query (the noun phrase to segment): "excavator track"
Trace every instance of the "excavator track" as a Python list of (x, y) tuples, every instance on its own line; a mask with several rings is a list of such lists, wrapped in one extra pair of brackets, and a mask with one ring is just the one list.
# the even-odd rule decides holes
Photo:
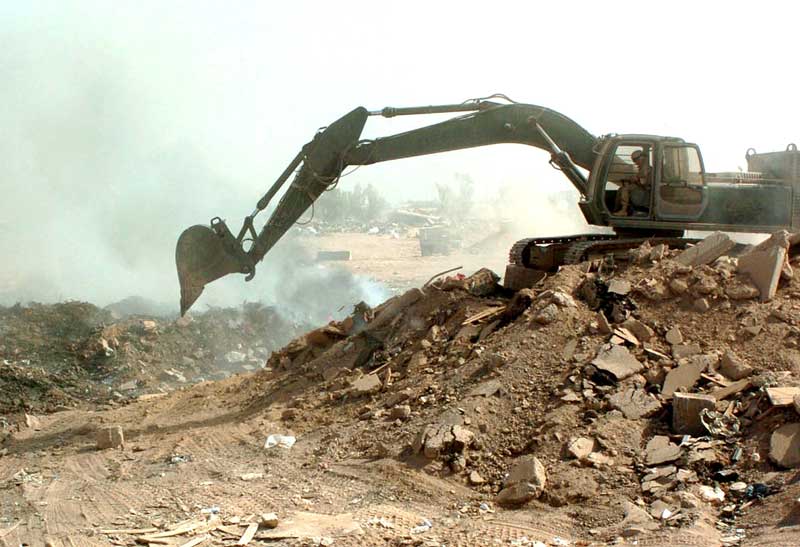
[(556, 272), (561, 265), (574, 264), (636, 248), (647, 242), (653, 245), (665, 244), (672, 248), (684, 248), (701, 240), (681, 237), (627, 237), (614, 234), (581, 234), (572, 236), (548, 238), (529, 238), (518, 241), (510, 248), (509, 261), (504, 282), (506, 287), (516, 290), (531, 286), (550, 272)]

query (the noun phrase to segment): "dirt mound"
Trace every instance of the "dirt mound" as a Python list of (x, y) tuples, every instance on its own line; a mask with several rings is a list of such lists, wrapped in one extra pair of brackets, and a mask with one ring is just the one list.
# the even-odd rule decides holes
[(147, 391), (164, 390), (206, 379), (224, 378), (230, 373), (259, 369), (273, 349), (281, 346), (307, 326), (295, 325), (283, 320), (273, 309), (257, 304), (247, 304), (238, 309), (213, 309), (193, 317), (175, 320), (141, 315), (130, 315), (120, 320), (114, 310), (102, 309), (85, 302), (68, 302), (51, 305), (35, 304), (0, 309), (0, 413), (23, 411), (40, 413), (81, 404), (120, 401)]
[[(41, 311), (4, 310), (4, 329), (17, 324), (15, 362), (58, 354), (106, 374), (135, 361), (140, 379), (187, 355), (215, 355), (207, 364), (220, 366), (219, 356), (250, 359), (264, 369), (97, 413), (68, 412), (41, 417), (40, 434), (33, 416), (3, 443), (0, 495), (25, 523), (25, 505), (44, 498), (43, 511), (64, 530), (75, 529), (62, 515), (90, 514), (83, 523), (93, 536), (131, 545), (137, 529), (182, 536), (175, 545), (207, 533), (212, 544), (226, 544), (250, 530), (258, 541), (284, 537), (291, 545), (608, 545), (790, 545), (800, 543), (795, 506), (800, 448), (797, 301), (800, 285), (789, 264), (776, 262), (782, 276), (756, 286), (739, 269), (736, 257), (717, 257), (699, 245), (690, 261), (679, 251), (647, 247), (591, 263), (565, 267), (533, 288), (510, 293), (489, 270), (444, 279), (395, 297), (373, 309), (359, 303), (351, 317), (296, 336), (266, 357), (264, 333), (274, 331), (273, 317), (263, 309), (219, 310), (189, 322), (152, 322), (137, 317), (107, 325), (104, 313), (80, 304), (65, 305), (72, 320), (28, 321), (42, 332), (60, 332), (61, 342), (49, 346), (22, 335), (25, 314), (40, 318)], [(108, 424), (124, 429), (126, 444), (118, 450), (96, 451), (92, 434)], [(79, 502), (57, 499), (56, 477), (67, 476), (84, 495)], [(275, 531), (259, 528), (259, 514), (277, 513)], [(335, 531), (315, 523), (329, 519), (347, 521)], [(264, 442), (275, 434), (291, 437), (283, 447)], [(21, 539), (33, 526), (22, 523), (8, 538)], [(37, 457), (50, 449), (53, 455), (39, 466)], [(87, 463), (87, 478), (75, 471)], [(70, 540), (88, 532), (70, 531)]]
[[(669, 533), (703, 528), (709, 542), (737, 542), (744, 532), (735, 524), (745, 509), (780, 491), (792, 475), (777, 472), (769, 441), (780, 424), (799, 421), (791, 404), (776, 405), (770, 396), (776, 388), (792, 390), (799, 381), (794, 295), (800, 287), (796, 278), (783, 281), (777, 299), (759, 303), (759, 291), (735, 269), (735, 259), (723, 257), (708, 265), (686, 266), (675, 260), (678, 251), (645, 248), (613, 261), (567, 267), (532, 290), (523, 290), (512, 297), (488, 277), (451, 278), (420, 290), (414, 289), (374, 309), (303, 336), (272, 355), (267, 369), (248, 382), (251, 409), (285, 402), (284, 421), (297, 434), (321, 436), (317, 457), (337, 461), (358, 458), (391, 458), (471, 488), (488, 502), (512, 506), (569, 507), (580, 527), (575, 534), (611, 540), (618, 535)], [(507, 478), (519, 461), (533, 454), (542, 463), (548, 480), (543, 488), (517, 487)], [(639, 510), (643, 518), (622, 518)], [(704, 526), (713, 519), (712, 534)]]

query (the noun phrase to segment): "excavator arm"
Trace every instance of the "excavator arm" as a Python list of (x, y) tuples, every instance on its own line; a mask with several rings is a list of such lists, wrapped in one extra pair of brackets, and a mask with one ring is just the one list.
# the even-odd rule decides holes
[[(366, 165), (386, 161), (501, 143), (520, 143), (547, 150), (551, 153), (551, 164), (562, 170), (580, 193), (586, 196), (587, 180), (577, 166), (590, 170), (595, 160), (595, 138), (575, 122), (555, 111), (539, 106), (515, 103), (507, 104), (484, 100), (475, 100), (460, 104), (406, 108), (391, 108), (370, 112), (360, 106), (319, 132), (299, 153), (258, 203), (252, 214), (246, 218), (238, 235), (234, 236), (221, 218), (212, 219), (210, 227), (199, 225), (190, 227), (180, 235), (176, 249), (176, 262), (181, 290), (181, 315), (185, 313), (198, 298), (207, 283), (231, 273), (244, 273), (249, 281), (255, 274), (255, 266), (322, 193), (336, 183), (343, 170), (349, 165)], [(463, 115), (429, 126), (374, 140), (361, 140), (361, 134), (369, 115), (395, 116), (441, 113), (468, 112)], [(256, 233), (253, 223), (257, 214), (265, 209), (283, 185), (296, 171), (295, 177), (261, 231)]]

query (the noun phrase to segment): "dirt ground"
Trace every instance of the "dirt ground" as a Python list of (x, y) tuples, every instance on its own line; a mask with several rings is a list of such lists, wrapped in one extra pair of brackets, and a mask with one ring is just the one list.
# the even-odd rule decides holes
[[(587, 266), (568, 267), (536, 289), (514, 297), (501, 288), (454, 279), (428, 287), (423, 294), (412, 290), (363, 316), (305, 334), (271, 355), (262, 370), (126, 398), (105, 406), (93, 405), (26, 416), (5, 428), (0, 459), (0, 545), (120, 545), (399, 545), (454, 546), (495, 545), (787, 546), (800, 544), (800, 487), (796, 470), (779, 468), (768, 460), (770, 436), (779, 425), (798, 421), (793, 408), (770, 408), (764, 389), (770, 385), (794, 385), (800, 380), (796, 306), (800, 278), (785, 281), (773, 302), (728, 297), (743, 282), (720, 267), (678, 271), (668, 260), (613, 266), (603, 274), (587, 274)], [(751, 384), (722, 403), (741, 423), (741, 433), (691, 440), (672, 433), (670, 403), (660, 394), (665, 374), (683, 365), (666, 333), (676, 324), (702, 357), (732, 350), (755, 370)], [(400, 288), (419, 285), (438, 272), (460, 264), (486, 264), (490, 256), (419, 257), (413, 240), (358, 234), (315, 237), (311, 249), (359, 249), (345, 267)], [(654, 333), (648, 344), (616, 340), (598, 324), (598, 311), (587, 291), (595, 278), (627, 279), (636, 289), (615, 304)], [(643, 491), (643, 480), (661, 466), (647, 464), (645, 445), (658, 434), (680, 445), (681, 457), (672, 463), (687, 477), (661, 485), (656, 493)], [(512, 507), (498, 502), (515, 464), (534, 455), (546, 469), (547, 483), (525, 502)], [(626, 348), (645, 368), (623, 379), (604, 376), (590, 362), (611, 343)], [(631, 416), (612, 404), (614, 396), (629, 390), (642, 396), (655, 408), (641, 416)], [(98, 430), (119, 425), (125, 433), (124, 447), (99, 450), (95, 443)], [(729, 383), (713, 364), (691, 389), (707, 394)], [(746, 496), (717, 474), (732, 469), (747, 486), (764, 485), (766, 495)], [(594, 458), (578, 459), (565, 452), (576, 438), (592, 439)], [(262, 514), (275, 512), (279, 521), (276, 529), (260, 525), (249, 543), (241, 538)], [(292, 448), (264, 447), (269, 435), (294, 435)], [(702, 500), (702, 487), (718, 488), (726, 496), (723, 503)], [(686, 295), (661, 287), (677, 279), (687, 283)], [(464, 435), (432, 449), (437, 433), (454, 434)], [(712, 308), (699, 313), (694, 302), (701, 293)]]

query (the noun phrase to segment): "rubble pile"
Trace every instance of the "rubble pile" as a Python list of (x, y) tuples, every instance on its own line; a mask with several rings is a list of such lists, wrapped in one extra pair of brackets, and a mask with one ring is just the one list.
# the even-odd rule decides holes
[(240, 309), (213, 309), (201, 314), (180, 319), (145, 316), (130, 316), (120, 319), (114, 310), (104, 309), (82, 302), (68, 302), (51, 305), (35, 304), (0, 308), (0, 413), (27, 412), (39, 413), (82, 404), (125, 400), (149, 391), (169, 389), (207, 379), (220, 379), (236, 372), (251, 371), (261, 367), (272, 350), (284, 344), (307, 326), (288, 323), (270, 308), (255, 304), (246, 304)]
[[(275, 394), (267, 386), (279, 385), (287, 410), (281, 419), (299, 438), (316, 431), (325, 441), (314, 454), (321, 459), (394, 458), (468, 487), (488, 503), (507, 507), (568, 505), (597, 540), (699, 526), (712, 514), (722, 544), (737, 544), (746, 534), (739, 524), (748, 508), (785, 489), (800, 461), (800, 360), (797, 313), (800, 285), (792, 272), (790, 239), (778, 233), (758, 247), (741, 249), (722, 234), (716, 234), (683, 251), (647, 244), (623, 256), (567, 267), (534, 287), (511, 294), (488, 269), (467, 277), (450, 277), (396, 297), (375, 308), (357, 305), (352, 316), (301, 336), (271, 356), (265, 369), (248, 382), (249, 404), (274, 404)], [(770, 261), (752, 260), (752, 252), (780, 258)]]

